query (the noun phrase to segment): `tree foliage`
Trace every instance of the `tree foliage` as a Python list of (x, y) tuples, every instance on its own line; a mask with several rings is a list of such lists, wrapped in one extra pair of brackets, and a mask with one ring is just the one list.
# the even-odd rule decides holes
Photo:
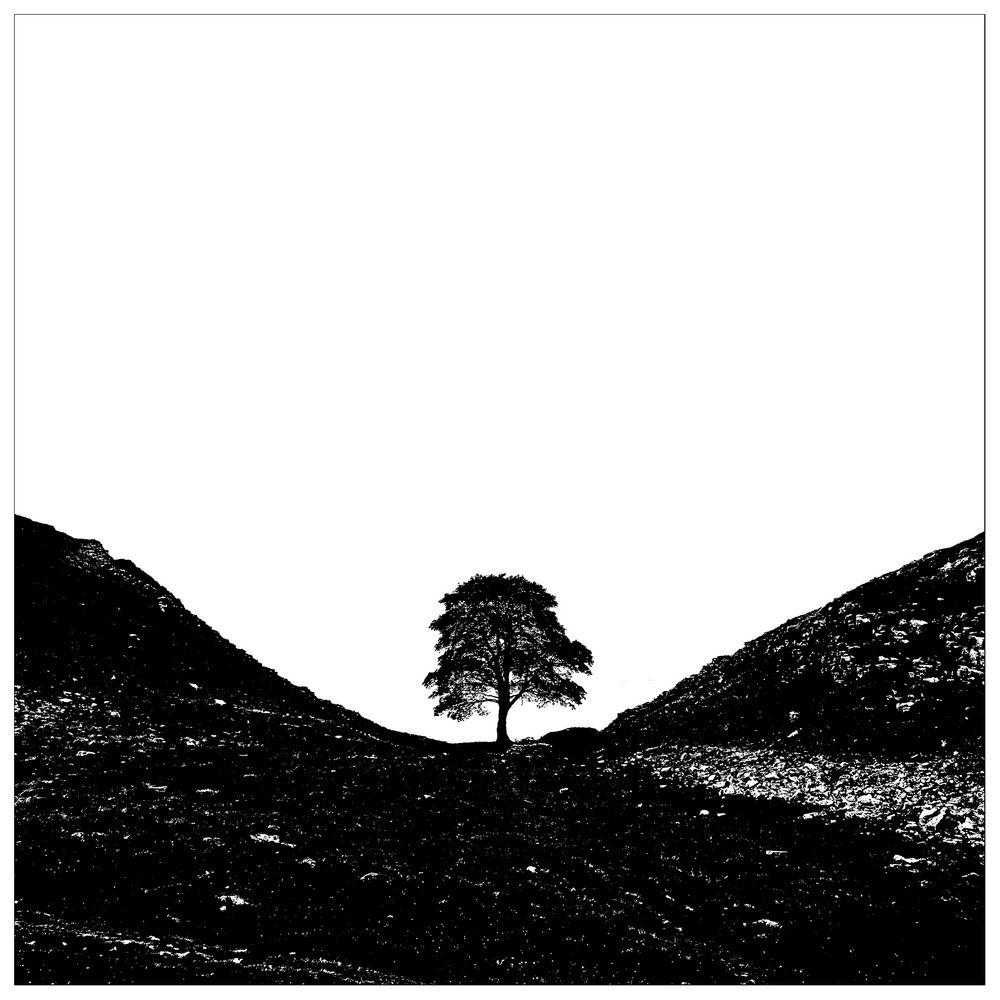
[(495, 704), (498, 712), (497, 742), (507, 742), (506, 721), (508, 711), (518, 702), (577, 706), (585, 696), (585, 690), (571, 678), (574, 673), (591, 674), (592, 654), (582, 643), (569, 639), (554, 612), (555, 598), (539, 585), (517, 575), (476, 575), (442, 598), (445, 611), (429, 626), (437, 632), (438, 669), (428, 674), (423, 683), (438, 702), (433, 712), (458, 720), (484, 714)]

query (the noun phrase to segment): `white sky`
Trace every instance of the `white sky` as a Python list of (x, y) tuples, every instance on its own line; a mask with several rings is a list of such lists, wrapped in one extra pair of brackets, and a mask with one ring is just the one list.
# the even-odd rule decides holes
[(436, 721), (420, 680), (433, 666), (437, 599), (474, 572), (520, 572), (555, 593), (566, 630), (595, 652), (589, 699), (577, 711), (515, 709), (509, 727), (515, 737), (573, 724), (601, 726), (720, 654), (880, 573), (982, 530), (982, 20), (978, 18), (19, 18), (17, 24), (17, 511), (131, 558), (221, 633), (291, 679), (388, 726), (449, 739), (492, 738), (494, 720)]

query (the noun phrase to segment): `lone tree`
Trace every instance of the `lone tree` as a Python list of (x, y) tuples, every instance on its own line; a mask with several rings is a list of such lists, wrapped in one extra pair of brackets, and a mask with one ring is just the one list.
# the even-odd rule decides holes
[(439, 666), (422, 681), (438, 701), (433, 713), (459, 720), (486, 714), (489, 705), (497, 705), (497, 744), (509, 745), (506, 724), (509, 711), (517, 702), (578, 706), (586, 695), (584, 689), (571, 678), (572, 673), (591, 674), (592, 654), (582, 643), (568, 639), (553, 610), (557, 602), (543, 587), (520, 576), (476, 575), (440, 599), (446, 611), (429, 626), (441, 635), (436, 645)]

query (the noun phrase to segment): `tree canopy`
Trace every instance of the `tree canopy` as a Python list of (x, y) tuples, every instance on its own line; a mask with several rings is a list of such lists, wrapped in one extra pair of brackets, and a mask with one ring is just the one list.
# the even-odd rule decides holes
[(586, 695), (584, 689), (571, 678), (574, 673), (591, 674), (592, 654), (581, 642), (569, 640), (555, 613), (556, 599), (541, 586), (518, 575), (476, 575), (440, 599), (446, 610), (429, 626), (437, 632), (438, 669), (429, 673), (422, 683), (438, 701), (433, 713), (459, 720), (486, 713), (493, 704), (497, 706), (497, 743), (509, 743), (506, 728), (507, 713), (517, 702), (578, 706)]

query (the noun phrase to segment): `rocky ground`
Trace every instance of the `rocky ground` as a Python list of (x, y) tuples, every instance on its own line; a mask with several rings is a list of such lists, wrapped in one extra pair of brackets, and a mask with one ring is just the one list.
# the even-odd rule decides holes
[(818, 609), (791, 620), (750, 641), (731, 655), (721, 655), (653, 700), (622, 713), (605, 731), (610, 742), (635, 749), (668, 743), (751, 745), (778, 743), (784, 748), (893, 757), (918, 751), (928, 758), (963, 748), (981, 755), (984, 726), (984, 575), (984, 535), (932, 553), (857, 588)]
[(766, 798), (738, 786), (749, 765), (712, 760), (713, 775), (700, 775), (683, 752), (618, 758), (602, 752), (568, 755), (543, 744), (519, 744), (500, 756), (487, 747), (398, 748), (305, 714), (286, 716), (207, 700), (190, 719), (124, 714), (74, 691), (50, 700), (25, 695), (19, 705), (16, 910), (18, 983), (350, 983), (684, 983), (976, 982), (982, 977), (982, 858), (974, 843), (955, 838), (919, 850), (906, 830), (843, 811), (834, 823), (813, 820), (819, 803)]
[[(112, 558), (102, 547), (18, 517), (16, 527), (15, 981), (25, 984), (352, 983), (790, 983), (980, 983), (984, 965), (982, 753), (973, 743), (982, 692), (980, 541), (937, 554), (747, 647), (748, 652), (624, 716), (604, 733), (576, 729), (496, 753), (491, 746), (443, 744), (390, 731), (294, 686), (227, 642), (133, 564)], [(846, 700), (849, 687), (822, 687), (847, 664), (863, 681), (836, 751), (834, 701), (808, 703), (810, 692)], [(893, 748), (858, 747), (859, 725), (890, 718)], [(701, 718), (706, 736), (693, 742), (678, 733)], [(904, 607), (911, 630), (892, 627)]]
[(628, 761), (646, 763), (659, 777), (692, 786), (717, 789), (723, 796), (746, 795), (807, 806), (806, 818), (831, 824), (850, 816), (883, 824), (915, 846), (969, 845), (983, 852), (985, 837), (985, 777), (982, 756), (973, 754), (915, 755), (902, 761), (867, 755), (851, 755), (728, 746), (667, 745), (631, 754)]

